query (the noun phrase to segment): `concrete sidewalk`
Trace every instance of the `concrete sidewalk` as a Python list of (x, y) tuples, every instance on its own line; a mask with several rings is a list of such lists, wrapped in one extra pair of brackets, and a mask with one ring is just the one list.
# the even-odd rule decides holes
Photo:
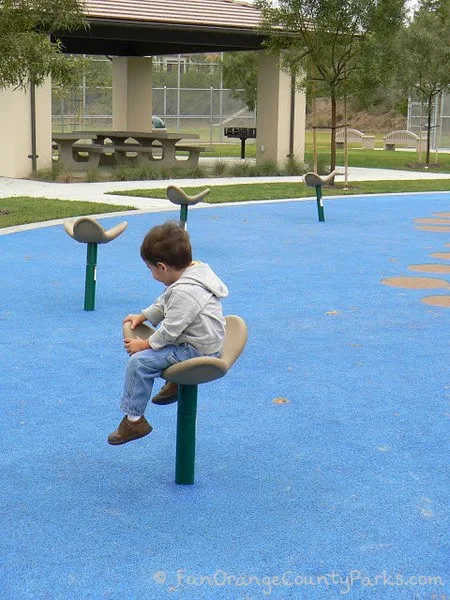
[[(173, 210), (174, 206), (168, 200), (162, 199), (141, 198), (128, 196), (124, 197), (113, 195), (109, 192), (123, 190), (164, 188), (174, 180), (161, 180), (89, 183), (56, 183), (6, 178), (0, 178), (0, 198), (23, 196), (52, 198), (66, 200), (101, 202), (111, 204), (132, 206), (136, 209), (150, 211)], [(450, 173), (442, 174), (394, 170), (372, 169), (350, 167), (349, 172), (349, 181), (404, 180), (450, 179)], [(176, 179), (176, 184), (180, 186), (196, 186), (225, 185), (254, 183), (285, 182), (302, 182), (302, 176), (290, 176), (288, 177), (248, 177), (226, 178)], [(339, 167), (340, 174), (338, 180), (343, 181), (343, 168)]]

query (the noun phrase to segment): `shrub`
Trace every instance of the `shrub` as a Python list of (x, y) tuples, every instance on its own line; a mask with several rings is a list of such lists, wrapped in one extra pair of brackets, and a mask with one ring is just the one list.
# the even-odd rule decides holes
[(246, 160), (230, 166), (229, 173), (230, 176), (241, 177), (249, 177), (253, 176), (253, 164)]
[(59, 181), (65, 170), (63, 164), (58, 161), (52, 161), (51, 166), (38, 170), (35, 175), (35, 178), (42, 181), (48, 181), (55, 182)]
[(309, 170), (309, 165), (302, 163), (295, 159), (289, 158), (286, 162), (283, 168), (283, 175), (289, 176), (293, 176), (302, 175)]
[(278, 176), (281, 174), (281, 170), (274, 161), (267, 160), (259, 164), (254, 164), (252, 170), (252, 176)]
[(100, 169), (91, 169), (86, 172), (86, 182), (92, 183), (93, 182), (98, 182), (102, 180), (102, 176), (99, 170)]
[(216, 177), (222, 177), (226, 176), (228, 169), (228, 167), (225, 161), (219, 159), (219, 160), (215, 161), (213, 164), (211, 171), (212, 175)]

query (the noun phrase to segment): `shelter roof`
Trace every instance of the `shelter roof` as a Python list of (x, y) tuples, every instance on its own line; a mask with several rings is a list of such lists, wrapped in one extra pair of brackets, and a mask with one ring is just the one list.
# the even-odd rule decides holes
[(263, 36), (259, 28), (261, 13), (251, 4), (237, 0), (84, 0), (85, 11), (89, 25), (89, 29), (56, 35), (63, 43), (64, 51), (72, 53), (103, 54), (126, 56), (137, 56), (239, 50), (252, 50), (261, 48)]

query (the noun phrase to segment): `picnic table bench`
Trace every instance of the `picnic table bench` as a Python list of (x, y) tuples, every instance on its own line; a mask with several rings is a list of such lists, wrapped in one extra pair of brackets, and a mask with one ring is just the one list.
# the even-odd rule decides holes
[[(362, 149), (374, 149), (375, 143), (375, 136), (371, 136), (365, 135), (357, 129), (347, 128), (347, 143), (361, 142)], [(339, 149), (344, 149), (345, 139), (345, 128), (343, 129), (339, 129), (336, 134), (336, 147)]]
[[(156, 163), (163, 167), (183, 166), (192, 168), (198, 166), (199, 157), (201, 152), (207, 151), (207, 147), (178, 142), (190, 139), (198, 139), (200, 135), (189, 133), (171, 133), (161, 129), (150, 132), (108, 131), (75, 132), (53, 135), (53, 140), (58, 149), (59, 160), (65, 165), (68, 170), (76, 171), (94, 169), (100, 166), (114, 166), (124, 164), (132, 161)], [(188, 152), (188, 157), (180, 156), (177, 152)]]
[[(95, 137), (87, 133), (81, 138), (80, 134), (68, 133), (52, 134), (52, 141), (58, 152), (58, 161), (62, 163), (68, 168), (72, 170), (84, 170), (97, 167), (99, 159), (96, 155), (100, 152), (100, 145), (94, 144)], [(77, 154), (82, 151), (89, 145), (89, 154), (84, 156)], [(73, 146), (78, 142), (76, 147)]]
[(397, 144), (404, 147), (408, 147), (410, 146), (415, 147), (419, 152), (420, 150), (424, 151), (426, 147), (426, 138), (421, 140), (418, 135), (413, 132), (406, 130), (395, 130), (383, 137), (384, 150), (394, 151)]

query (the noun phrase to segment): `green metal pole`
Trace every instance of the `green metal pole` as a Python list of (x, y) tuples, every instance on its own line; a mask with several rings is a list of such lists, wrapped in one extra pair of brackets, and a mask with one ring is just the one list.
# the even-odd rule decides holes
[(84, 310), (89, 311), (94, 310), (95, 304), (96, 273), (97, 267), (97, 256), (98, 244), (93, 242), (87, 242), (87, 253), (86, 270), (85, 287)]
[(317, 184), (316, 189), (317, 204), (319, 220), (321, 222), (325, 221), (324, 217), (324, 213), (322, 197), (322, 186)]
[(178, 484), (194, 484), (195, 456), (196, 430), (197, 398), (197, 385), (179, 385), (178, 398), (177, 421), (176, 452), (176, 463), (175, 482)]
[(188, 205), (186, 204), (181, 204), (180, 207), (180, 224), (182, 228), (186, 230), (187, 226), (186, 227), (188, 215)]

